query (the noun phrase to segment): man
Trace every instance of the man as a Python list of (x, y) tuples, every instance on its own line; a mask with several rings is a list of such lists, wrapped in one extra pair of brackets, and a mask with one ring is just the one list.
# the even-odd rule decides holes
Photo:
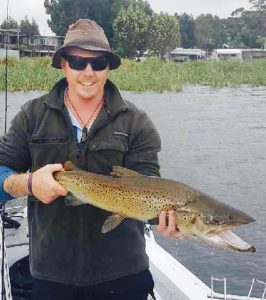
[[(53, 172), (64, 170), (62, 164), (69, 159), (81, 169), (96, 173), (109, 174), (114, 166), (123, 166), (149, 176), (159, 176), (159, 167), (157, 154), (160, 149), (160, 138), (154, 126), (145, 113), (123, 99), (115, 86), (107, 79), (109, 69), (117, 69), (121, 62), (119, 57), (112, 52), (103, 30), (94, 21), (82, 19), (69, 27), (64, 44), (53, 56), (52, 66), (62, 69), (65, 77), (56, 84), (49, 94), (26, 103), (14, 119), (8, 132), (0, 141), (0, 158), (2, 187), (2, 198), (8, 198), (28, 195), (28, 210), (30, 245), (30, 268), (33, 279), (33, 299), (55, 300), (82, 299), (146, 300), (148, 295), (153, 289), (153, 281), (148, 268), (148, 259), (146, 254), (143, 223), (129, 219), (122, 222), (117, 228), (106, 234), (101, 234), (101, 227), (109, 213), (89, 205), (75, 206), (67, 206), (64, 198), (68, 192), (53, 179)], [(161, 212), (159, 230), (169, 236), (178, 236), (173, 212), (169, 212), (169, 222), (165, 212)]]

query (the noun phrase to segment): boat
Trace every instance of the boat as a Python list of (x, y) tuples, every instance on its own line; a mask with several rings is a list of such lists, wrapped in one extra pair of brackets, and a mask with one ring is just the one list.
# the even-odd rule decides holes
[[(223, 299), (228, 300), (254, 300), (265, 299), (266, 287), (266, 283), (253, 279), (248, 296), (231, 295), (226, 292), (226, 279), (212, 278), (212, 287), (208, 286), (165, 250), (157, 243), (150, 225), (146, 225), (145, 230), (146, 246), (146, 250), (150, 260), (150, 269), (155, 282), (155, 288), (154, 293), (157, 300), (219, 300)], [(27, 264), (29, 251), (27, 212), (27, 207), (23, 206), (7, 207), (8, 217), (4, 218), (9, 228), (5, 230), (5, 238), (0, 239), (0, 255), (2, 263), (2, 280), (0, 284), (0, 293), (5, 292), (5, 298), (1, 299), (12, 300), (10, 279), (14, 283), (14, 279), (8, 274), (12, 274), (17, 271), (16, 265), (24, 260)], [(257, 298), (251, 297), (252, 290), (255, 282), (257, 282), (264, 285), (264, 291), (261, 298)], [(223, 281), (224, 287), (224, 294), (216, 293), (213, 288), (213, 281)], [(17, 289), (12, 286), (12, 295), (16, 294)], [(2, 227), (2, 219), (0, 222), (0, 231), (3, 232)], [(18, 280), (21, 276), (15, 276)], [(20, 300), (31, 298), (19, 298)], [(2, 254), (4, 254), (4, 258), (2, 261)], [(27, 265), (26, 272), (29, 272)], [(19, 286), (19, 284), (15, 282), (15, 284)]]

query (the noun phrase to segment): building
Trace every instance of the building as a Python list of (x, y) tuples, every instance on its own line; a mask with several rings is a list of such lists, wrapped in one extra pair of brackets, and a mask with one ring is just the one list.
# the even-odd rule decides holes
[(243, 48), (242, 53), (243, 60), (252, 59), (266, 59), (266, 49), (262, 50), (264, 49), (244, 49)]
[(226, 60), (233, 59), (242, 60), (242, 50), (240, 49), (214, 49), (211, 54), (210, 59), (217, 60), (217, 61), (222, 60)]
[(200, 49), (192, 49), (176, 48), (170, 52), (170, 60), (176, 61), (177, 62), (181, 62), (193, 60), (198, 60), (205, 59), (206, 55), (206, 51), (204, 51)]
[(13, 29), (0, 29), (0, 49), (5, 49), (6, 47), (10, 50), (16, 50), (20, 52), (20, 56), (48, 56), (46, 55), (52, 56), (59, 47), (61, 47), (64, 41), (64, 37), (60, 36), (48, 36), (36, 35), (32, 37), (28, 37), (25, 35), (20, 34), (19, 30)]
[(64, 37), (58, 36), (48, 36), (36, 35), (32, 37), (24, 37), (22, 43), (23, 46), (27, 46), (25, 48), (23, 47), (21, 51), (21, 55), (24, 56), (51, 56), (55, 53), (57, 49), (61, 47), (64, 41)]
[(258, 59), (266, 59), (266, 50), (260, 49), (214, 49), (211, 54), (210, 59), (219, 60), (237, 59), (239, 60)]
[(13, 49), (18, 48), (21, 38), (22, 40), (22, 35), (20, 35), (19, 31), (15, 29), (4, 29), (0, 28), (0, 49), (6, 48), (5, 47), (7, 44), (9, 49)]

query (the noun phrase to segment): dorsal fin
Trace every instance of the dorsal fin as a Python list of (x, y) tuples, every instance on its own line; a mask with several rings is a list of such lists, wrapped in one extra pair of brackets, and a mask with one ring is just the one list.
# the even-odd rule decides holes
[(67, 171), (72, 171), (77, 169), (71, 161), (66, 161), (63, 165), (63, 166), (66, 172)]
[(117, 166), (113, 166), (112, 172), (110, 174), (111, 176), (116, 177), (135, 177), (140, 176), (142, 175), (137, 172), (123, 167)]

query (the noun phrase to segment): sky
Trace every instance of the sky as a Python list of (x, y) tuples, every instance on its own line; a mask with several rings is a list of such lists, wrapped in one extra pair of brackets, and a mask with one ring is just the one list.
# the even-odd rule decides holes
[[(221, 17), (228, 17), (236, 9), (240, 7), (249, 8), (249, 1), (247, 0), (200, 0), (148, 0), (152, 9), (158, 13), (161, 11), (166, 12), (173, 15), (176, 11), (179, 15), (184, 12), (191, 14), (196, 17), (202, 13), (209, 13)], [(43, 4), (44, 0), (0, 0), (0, 24), (6, 18), (7, 10), (7, 3), (9, 3), (9, 16), (19, 21), (27, 16), (29, 20), (34, 19), (39, 26), (41, 36), (42, 35), (54, 35), (47, 24), (47, 20), (49, 16), (45, 14), (45, 10)]]

